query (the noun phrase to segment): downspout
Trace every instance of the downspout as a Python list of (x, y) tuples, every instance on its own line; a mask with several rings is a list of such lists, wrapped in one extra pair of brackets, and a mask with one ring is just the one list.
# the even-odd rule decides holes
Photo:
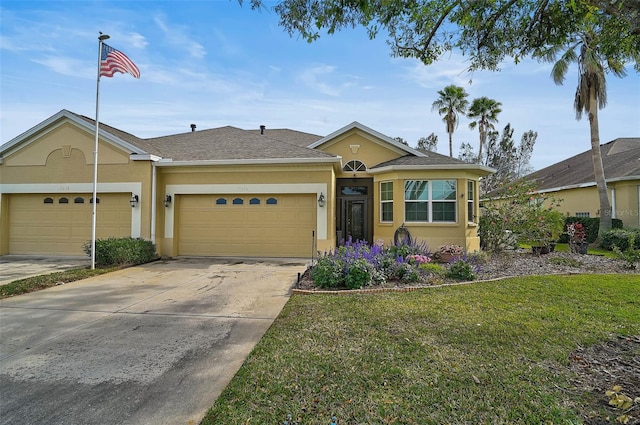
[(610, 189), (611, 191), (611, 199), (612, 215), (612, 219), (615, 218), (617, 218), (616, 211), (616, 191), (614, 187)]
[(151, 193), (151, 212), (150, 235), (151, 241), (154, 245), (156, 242), (156, 162), (152, 160), (152, 170)]

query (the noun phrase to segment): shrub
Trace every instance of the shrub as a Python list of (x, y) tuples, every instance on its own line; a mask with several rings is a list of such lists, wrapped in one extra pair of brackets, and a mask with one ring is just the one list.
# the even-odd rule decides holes
[[(95, 263), (99, 266), (134, 265), (146, 263), (154, 260), (158, 258), (155, 245), (150, 241), (139, 238), (117, 238), (97, 239), (95, 242)], [(84, 244), (83, 248), (86, 254), (91, 258), (91, 242), (89, 241)]]
[(447, 277), (457, 280), (464, 281), (471, 281), (476, 279), (476, 276), (474, 272), (473, 267), (470, 263), (462, 259), (452, 263), (447, 273)]
[(640, 248), (640, 230), (636, 229), (613, 229), (602, 234), (599, 245), (603, 249), (611, 250), (612, 251), (616, 245), (621, 251), (626, 251), (629, 247), (629, 240), (632, 235), (634, 238), (634, 248)]
[(338, 261), (332, 256), (320, 256), (315, 266), (312, 268), (310, 273), (313, 280), (316, 285), (322, 288), (332, 288), (339, 287), (344, 285), (344, 277), (343, 272), (344, 266), (344, 262)]
[(345, 280), (345, 286), (349, 289), (358, 289), (370, 283), (372, 279), (373, 269), (373, 265), (365, 260), (364, 258), (359, 258), (348, 264)]
[[(578, 223), (582, 224), (586, 234), (586, 238), (587, 242), (591, 243), (595, 242), (598, 237), (600, 220), (599, 218), (579, 217), (565, 217), (565, 227), (573, 223)], [(623, 225), (621, 219), (612, 219), (612, 229), (622, 229)], [(559, 238), (558, 242), (563, 243), (568, 243), (569, 239), (568, 235), (564, 232)]]

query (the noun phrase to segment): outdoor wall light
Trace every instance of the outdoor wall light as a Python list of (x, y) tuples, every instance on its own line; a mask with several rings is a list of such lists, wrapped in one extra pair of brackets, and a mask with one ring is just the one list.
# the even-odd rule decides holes
[(130, 200), (130, 204), (132, 208), (133, 208), (137, 207), (139, 203), (139, 199), (138, 195), (134, 194), (133, 193)]
[(172, 199), (171, 195), (165, 195), (164, 204), (165, 207), (169, 207), (172, 201)]
[(317, 201), (319, 207), (324, 207), (326, 202), (325, 196), (324, 196), (322, 192), (321, 193)]

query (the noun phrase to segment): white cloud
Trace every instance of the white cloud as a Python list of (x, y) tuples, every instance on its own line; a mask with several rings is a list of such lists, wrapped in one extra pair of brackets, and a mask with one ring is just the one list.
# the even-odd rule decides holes
[(323, 77), (329, 76), (335, 71), (336, 67), (328, 65), (318, 65), (306, 69), (299, 75), (298, 79), (312, 89), (328, 96), (340, 96), (340, 91), (337, 85), (319, 80)]
[(163, 31), (169, 44), (177, 48), (186, 50), (190, 56), (201, 60), (206, 54), (205, 48), (199, 43), (192, 40), (189, 36), (184, 33), (186, 31), (186, 27), (180, 26), (173, 26), (171, 27), (166, 23), (161, 15), (156, 15), (153, 20), (159, 28)]

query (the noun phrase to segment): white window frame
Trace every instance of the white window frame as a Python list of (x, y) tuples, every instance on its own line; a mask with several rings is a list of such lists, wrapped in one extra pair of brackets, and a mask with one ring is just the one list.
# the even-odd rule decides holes
[(343, 170), (345, 172), (364, 172), (368, 171), (366, 166), (362, 161), (358, 160), (351, 160), (344, 165)]
[(475, 216), (475, 204), (476, 186), (475, 181), (471, 180), (467, 180), (467, 205), (468, 223), (476, 223)]
[[(456, 223), (458, 222), (457, 179), (444, 179), (422, 180), (404, 180), (404, 218), (406, 223)], [(435, 203), (452, 203), (454, 206), (454, 221), (435, 221), (433, 218), (433, 207)], [(454, 182), (455, 194), (453, 198), (448, 200), (444, 199), (433, 199), (433, 182)], [(415, 200), (407, 199), (407, 182), (427, 182), (427, 199), (419, 200)], [(411, 220), (407, 218), (407, 209), (406, 207), (408, 203), (426, 203), (427, 207), (427, 221), (417, 220)]]
[[(380, 183), (380, 223), (393, 223), (393, 181), (384, 181)], [(383, 205), (391, 203), (391, 220), (385, 220), (383, 214)], [(383, 199), (383, 186), (388, 184), (392, 185), (391, 186), (391, 199)]]

